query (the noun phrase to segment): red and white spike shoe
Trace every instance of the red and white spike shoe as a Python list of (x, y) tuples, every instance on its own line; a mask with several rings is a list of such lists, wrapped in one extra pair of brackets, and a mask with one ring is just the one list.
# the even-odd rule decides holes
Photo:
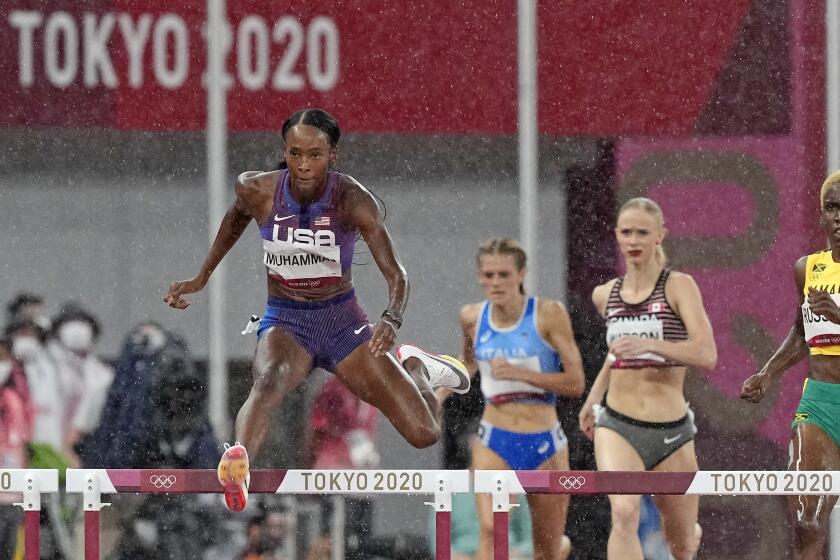
[(248, 454), (244, 446), (237, 442), (232, 446), (225, 443), (225, 449), (217, 468), (218, 479), (224, 488), (224, 498), (226, 506), (233, 512), (241, 512), (247, 505), (250, 478)]

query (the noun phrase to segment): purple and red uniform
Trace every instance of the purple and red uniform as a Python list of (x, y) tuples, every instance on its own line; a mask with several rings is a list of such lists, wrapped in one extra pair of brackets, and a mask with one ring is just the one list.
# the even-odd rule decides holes
[(282, 170), (279, 175), (270, 218), (260, 226), (264, 252), (263, 262), (267, 270), (269, 284), (277, 283), (303, 297), (316, 296), (324, 287), (346, 284), (347, 289), (330, 299), (322, 301), (297, 301), (269, 296), (265, 313), (259, 325), (258, 336), (262, 335), (268, 328), (278, 326), (288, 332), (313, 358), (314, 366), (330, 370), (357, 347), (372, 337), (367, 317), (357, 301), (352, 287), (351, 268), (357, 232), (356, 228), (348, 228), (340, 221), (339, 206), (343, 188), (339, 173), (330, 170), (323, 196), (308, 205), (302, 205), (292, 197), (290, 189), (290, 176), (287, 170)]

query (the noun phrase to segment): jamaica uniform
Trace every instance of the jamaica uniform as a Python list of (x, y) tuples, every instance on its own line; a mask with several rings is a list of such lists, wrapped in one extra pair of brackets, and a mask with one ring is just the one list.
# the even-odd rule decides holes
[[(822, 290), (830, 294), (835, 303), (840, 304), (840, 263), (834, 263), (830, 249), (808, 255), (806, 264), (804, 290), (805, 300), (801, 309), (806, 342), (812, 355), (840, 356), (840, 326), (812, 312), (807, 297), (810, 289)], [(812, 423), (825, 431), (840, 447), (840, 384), (823, 382), (808, 378), (805, 382), (801, 399), (792, 423), (792, 429), (802, 422)]]

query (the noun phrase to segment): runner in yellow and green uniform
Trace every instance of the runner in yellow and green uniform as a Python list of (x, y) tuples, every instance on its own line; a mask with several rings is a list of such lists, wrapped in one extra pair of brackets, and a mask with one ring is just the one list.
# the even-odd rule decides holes
[[(840, 170), (829, 176), (823, 184), (820, 192), (821, 212), (820, 224), (829, 241), (829, 248), (798, 259), (794, 267), (799, 305), (794, 323), (782, 344), (761, 370), (744, 381), (741, 397), (751, 403), (761, 400), (771, 383), (785, 371), (805, 357), (809, 356), (809, 370), (802, 397), (793, 419), (788, 469), (797, 471), (820, 470), (840, 470)], [(798, 560), (823, 559), (829, 516), (837, 500), (837, 495), (812, 496), (790, 496), (788, 501), (793, 535), (793, 559)]]

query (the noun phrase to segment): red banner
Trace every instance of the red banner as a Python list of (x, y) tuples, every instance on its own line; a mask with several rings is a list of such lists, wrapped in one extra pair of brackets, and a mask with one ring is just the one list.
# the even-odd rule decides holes
[[(347, 130), (375, 132), (513, 134), (516, 130), (517, 82), (517, 17), (515, 0), (492, 0), (462, 4), (438, 0), (423, 2), (353, 2), (345, 0), (297, 4), (292, 10), (267, 0), (229, 2), (230, 44), (227, 69), (230, 78), (229, 121), (231, 130), (276, 130), (284, 117), (302, 106), (322, 106), (334, 112)], [(0, 7), (0, 94), (6, 102), (0, 112), (0, 126), (88, 126), (140, 129), (198, 130), (204, 128), (205, 2), (200, 0), (173, 3), (160, 0), (91, 0), (82, 5), (68, 0), (10, 0)], [(715, 0), (687, 5), (683, 0), (640, 1), (606, 4), (580, 0), (538, 3), (539, 109), (541, 132), (555, 135), (691, 134), (707, 105), (750, 3), (746, 0)]]

